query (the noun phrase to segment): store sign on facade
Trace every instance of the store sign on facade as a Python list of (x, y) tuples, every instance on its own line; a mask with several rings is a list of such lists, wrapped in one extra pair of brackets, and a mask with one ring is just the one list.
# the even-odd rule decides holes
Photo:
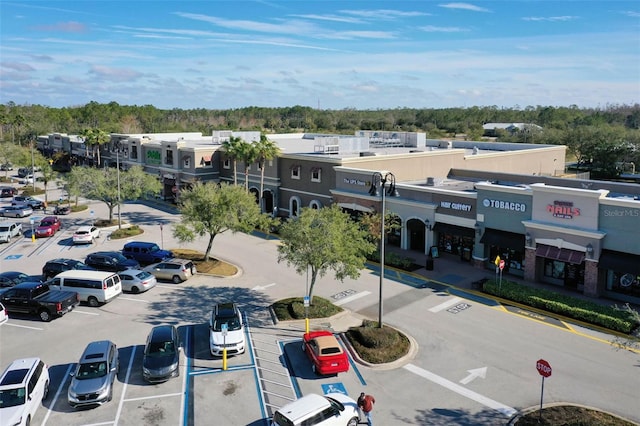
[(522, 203), (505, 201), (504, 200), (484, 199), (483, 202), (483, 206), (487, 208), (491, 207), (493, 208), (507, 210), (522, 212), (526, 212), (526, 204)]
[(370, 185), (370, 182), (366, 182), (358, 179), (346, 178), (344, 178), (344, 183), (346, 184), (362, 186)]
[(463, 211), (467, 211), (465, 212), (471, 211), (472, 207), (471, 205), (467, 204), (453, 202), (447, 201), (441, 201), (440, 203), (440, 207), (449, 209)]
[(574, 207), (573, 202), (565, 201), (554, 201), (554, 203), (547, 205), (547, 212), (551, 213), (555, 217), (565, 219), (571, 219), (576, 216), (580, 216), (580, 208)]

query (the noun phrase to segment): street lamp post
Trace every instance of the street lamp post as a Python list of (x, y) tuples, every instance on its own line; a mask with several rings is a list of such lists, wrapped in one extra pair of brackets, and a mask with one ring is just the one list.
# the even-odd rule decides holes
[(118, 229), (121, 229), (121, 217), (120, 196), (120, 178), (119, 151), (119, 147), (116, 152), (116, 156), (117, 178), (117, 192), (118, 214)]
[[(378, 327), (383, 328), (383, 287), (385, 264), (385, 196), (388, 195), (398, 197), (399, 195), (396, 189), (396, 179), (393, 173), (387, 171), (373, 172), (371, 187), (369, 191), (369, 195), (376, 196), (381, 195), (381, 217), (380, 240), (380, 265), (379, 288)], [(389, 182), (388, 190), (386, 187), (387, 182)]]
[(35, 142), (31, 141), (31, 157), (32, 165), (31, 172), (33, 188), (34, 194), (36, 190), (36, 186), (35, 184), (36, 180), (35, 175), (35, 164), (34, 147), (34, 143)]

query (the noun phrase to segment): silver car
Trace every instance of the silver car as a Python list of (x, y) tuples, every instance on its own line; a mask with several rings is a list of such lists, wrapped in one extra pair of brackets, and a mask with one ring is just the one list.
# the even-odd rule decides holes
[(176, 284), (181, 283), (197, 273), (196, 267), (191, 260), (174, 258), (157, 263), (145, 267), (144, 270), (154, 275), (158, 279), (169, 280)]
[(117, 347), (113, 342), (106, 340), (89, 343), (82, 355), (75, 371), (72, 375), (72, 379), (68, 391), (68, 404), (74, 408), (84, 406), (96, 406), (101, 405), (111, 400), (113, 395), (113, 384), (119, 369), (119, 359)]
[(0, 210), (0, 215), (5, 217), (9, 217), (22, 218), (33, 214), (33, 210), (30, 206), (24, 205), (10, 205), (12, 206), (7, 206), (1, 209)]
[(120, 277), (123, 291), (134, 293), (144, 292), (156, 286), (157, 280), (155, 276), (146, 271), (135, 269), (129, 269), (117, 273)]

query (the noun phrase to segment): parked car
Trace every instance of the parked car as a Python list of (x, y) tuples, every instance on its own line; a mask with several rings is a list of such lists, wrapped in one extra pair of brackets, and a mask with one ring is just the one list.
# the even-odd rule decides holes
[(62, 225), (58, 217), (56, 216), (46, 216), (41, 220), (39, 225), (35, 228), (35, 235), (37, 238), (54, 236), (56, 232), (60, 230)]
[(14, 168), (12, 164), (10, 163), (2, 163), (4, 164), (0, 165), (0, 171), (10, 171), (14, 170)]
[(33, 168), (29, 167), (23, 167), (18, 169), (18, 176), (21, 178), (23, 178), (30, 174), (33, 174), (34, 172)]
[(18, 194), (18, 190), (16, 188), (10, 187), (3, 187), (1, 188), (0, 189), (0, 198), (4, 198), (13, 197)]
[(272, 425), (277, 426), (297, 426), (306, 425), (313, 426), (317, 425), (322, 426), (357, 426), (359, 423), (359, 413), (356, 401), (344, 394), (340, 393), (329, 393), (325, 395), (309, 394), (304, 396), (283, 406), (275, 411), (272, 420)]
[(47, 283), (26, 281), (15, 285), (0, 294), (0, 301), (10, 313), (35, 314), (44, 322), (48, 322), (52, 320), (54, 316), (61, 316), (73, 310), (79, 303), (79, 296), (77, 292), (73, 291), (62, 291), (51, 289)]
[(36, 180), (35, 176), (32, 174), (30, 174), (22, 178), (20, 178), (19, 183), (22, 184), (33, 184)]
[(133, 293), (137, 293), (144, 292), (156, 286), (157, 280), (155, 276), (146, 271), (135, 269), (129, 269), (117, 273), (120, 277), (122, 285), (122, 290)]
[(23, 229), (21, 223), (11, 222), (0, 222), (0, 242), (5, 242), (7, 243), (11, 241), (11, 239), (17, 236), (22, 236)]
[(144, 270), (149, 272), (159, 279), (169, 280), (176, 284), (181, 283), (197, 273), (196, 268), (192, 261), (185, 259), (174, 258), (158, 263), (152, 264), (144, 268)]
[(73, 270), (61, 272), (53, 278), (47, 281), (52, 289), (74, 291), (78, 293), (79, 300), (86, 303), (93, 308), (109, 302), (122, 294), (122, 288), (120, 276), (113, 272), (101, 271)]
[(16, 271), (7, 271), (0, 274), (0, 287), (12, 287), (22, 282), (32, 281), (33, 277), (24, 273)]
[(89, 343), (83, 353), (72, 376), (71, 382), (68, 389), (68, 401), (69, 405), (75, 408), (85, 406), (96, 406), (101, 405), (112, 400), (113, 392), (113, 385), (119, 370), (119, 357), (116, 345), (113, 342), (106, 340)]
[(100, 232), (99, 228), (95, 226), (80, 226), (74, 233), (72, 237), (73, 244), (92, 244), (95, 239), (99, 238)]
[(0, 379), (0, 419), (3, 425), (29, 425), (37, 410), (48, 395), (50, 379), (47, 365), (39, 358), (25, 358), (13, 361), (4, 371)]
[(222, 356), (225, 348), (228, 355), (241, 354), (245, 352), (245, 337), (243, 320), (241, 313), (236, 304), (227, 302), (228, 303), (219, 303), (214, 306), (209, 320), (210, 336), (210, 351), (213, 356)]
[(43, 201), (30, 196), (14, 196), (12, 200), (12, 205), (26, 205), (30, 207), (34, 210), (44, 209), (44, 203)]
[(44, 280), (51, 278), (62, 272), (70, 270), (96, 270), (88, 265), (81, 261), (72, 259), (59, 258), (57, 259), (53, 259), (46, 262), (42, 269), (42, 276)]
[(312, 370), (315, 374), (324, 375), (338, 374), (349, 370), (349, 361), (347, 353), (342, 346), (331, 332), (323, 330), (313, 331), (303, 334), (303, 339), (302, 350), (306, 353), (312, 364)]
[(133, 241), (125, 244), (122, 250), (123, 255), (128, 258), (134, 259), (141, 264), (145, 264), (158, 263), (174, 257), (173, 253), (171, 251), (163, 250), (155, 243), (149, 242)]
[(0, 215), (6, 217), (10, 217), (21, 218), (29, 216), (33, 214), (33, 210), (30, 206), (26, 205), (10, 205), (12, 206), (7, 206), (1, 209), (0, 210)]
[(68, 206), (57, 205), (54, 209), (53, 214), (58, 215), (67, 215), (71, 213), (71, 208)]
[(145, 346), (143, 357), (143, 376), (145, 380), (154, 383), (166, 381), (173, 377), (179, 376), (179, 360), (181, 348), (176, 327), (172, 325), (161, 325), (153, 328), (149, 334)]
[(139, 263), (133, 259), (129, 259), (122, 255), (121, 253), (113, 251), (104, 251), (102, 252), (96, 252), (88, 255), (85, 260), (86, 264), (98, 270), (116, 272), (122, 271), (128, 269), (139, 269), (140, 267)]
[(2, 303), (0, 303), (0, 324), (2, 324), (8, 321), (8, 314), (6, 309)]

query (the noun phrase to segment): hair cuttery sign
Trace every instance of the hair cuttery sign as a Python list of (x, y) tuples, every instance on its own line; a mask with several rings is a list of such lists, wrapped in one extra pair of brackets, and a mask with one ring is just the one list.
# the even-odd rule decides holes
[(555, 201), (551, 204), (547, 205), (547, 212), (551, 213), (555, 217), (565, 219), (572, 219), (577, 216), (580, 216), (580, 208), (574, 207), (573, 202), (565, 201)]

